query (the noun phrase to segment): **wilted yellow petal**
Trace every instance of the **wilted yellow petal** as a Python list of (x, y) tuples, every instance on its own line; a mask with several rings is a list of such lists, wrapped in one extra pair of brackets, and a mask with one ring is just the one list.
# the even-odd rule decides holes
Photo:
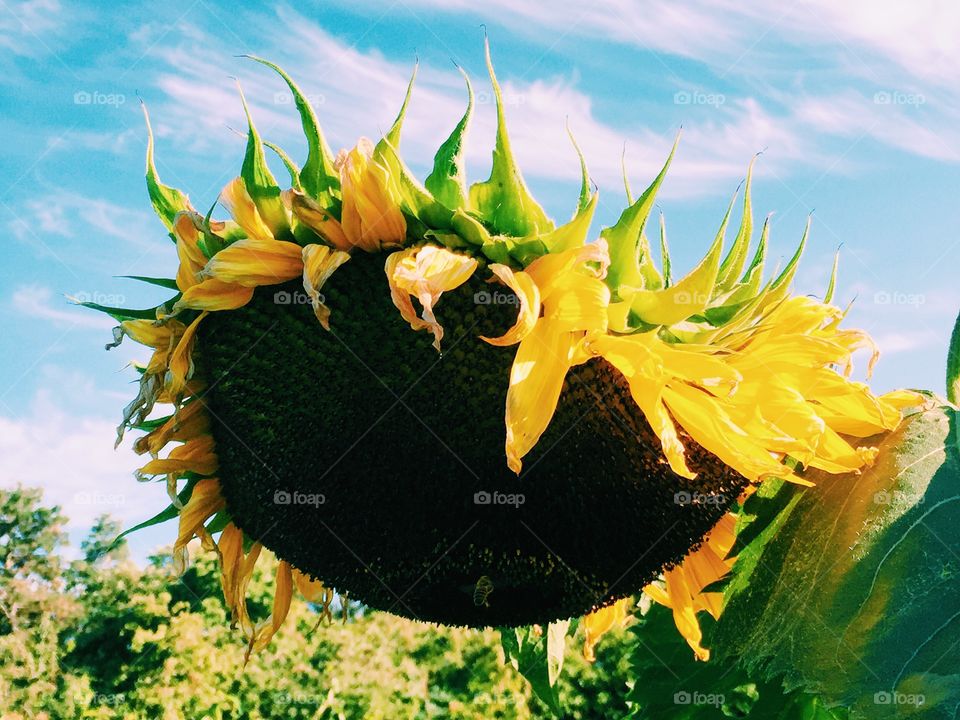
[(245, 659), (249, 658), (250, 654), (258, 652), (267, 646), (282, 625), (286, 618), (290, 608), (292, 596), (292, 568), (288, 562), (282, 560), (278, 562), (274, 587), (274, 599), (271, 617), (258, 627), (251, 638)]
[(165, 381), (168, 391), (175, 397), (182, 394), (188, 380), (192, 377), (194, 370), (192, 355), (196, 333), (199, 323), (209, 314), (205, 311), (200, 313), (194, 321), (188, 326), (171, 354), (167, 374)]
[(186, 546), (202, 529), (205, 522), (225, 506), (225, 501), (220, 492), (220, 485), (218, 480), (214, 478), (206, 478), (198, 482), (194, 487), (189, 500), (179, 514), (179, 527), (178, 534), (173, 550), (175, 558), (182, 558)]
[(217, 459), (214, 449), (213, 437), (206, 435), (202, 435), (174, 448), (165, 459), (156, 459), (149, 462), (137, 471), (137, 477), (174, 473), (182, 473), (190, 471), (203, 475), (209, 475), (217, 470)]
[(351, 258), (348, 253), (321, 245), (311, 244), (302, 248), (303, 274), (303, 288), (310, 298), (317, 319), (325, 329), (329, 330), (329, 321), (330, 311), (320, 298), (319, 291), (336, 269)]
[(203, 220), (195, 213), (182, 212), (177, 214), (173, 223), (173, 233), (177, 242), (177, 252), (180, 263), (176, 279), (178, 288), (183, 291), (199, 282), (197, 276), (208, 260), (199, 247), (200, 233), (196, 222)]
[(154, 458), (169, 441), (183, 441), (195, 438), (207, 433), (209, 429), (209, 416), (205, 411), (205, 406), (201, 401), (196, 400), (187, 403), (181, 408), (162, 425), (139, 439), (134, 444), (134, 449), (139, 455), (149, 452)]
[[(387, 260), (386, 271), (395, 305), (414, 330), (429, 328), (434, 334), (434, 345), (439, 352), (443, 329), (434, 314), (434, 307), (443, 292), (457, 288), (469, 279), (478, 265), (477, 260), (466, 255), (458, 254), (444, 248), (429, 245), (416, 248), (411, 248), (391, 254)], [(423, 309), (422, 318), (417, 318), (409, 299), (410, 294), (417, 298)]]
[(340, 222), (332, 216), (330, 212), (320, 206), (312, 199), (294, 190), (289, 196), (293, 213), (302, 223), (311, 229), (332, 245), (336, 249), (347, 252), (353, 249), (354, 245), (348, 238)]
[(231, 310), (244, 306), (253, 298), (254, 287), (247, 287), (213, 278), (208, 278), (184, 291), (182, 297), (174, 304), (173, 315), (185, 309), (216, 311)]
[(503, 283), (512, 289), (519, 300), (520, 306), (516, 323), (503, 335), (497, 338), (488, 338), (481, 335), (481, 339), (494, 346), (506, 346), (518, 343), (531, 332), (540, 315), (541, 303), (539, 289), (531, 276), (524, 272), (515, 272), (504, 264), (492, 264), (488, 267)]
[(584, 629), (583, 657), (590, 663), (595, 661), (594, 649), (601, 637), (615, 627), (622, 624), (626, 619), (633, 601), (632, 596), (617, 601), (612, 604), (599, 609), (585, 616), (581, 622)]
[(234, 243), (219, 252), (210, 259), (201, 274), (205, 278), (213, 278), (226, 282), (251, 287), (281, 283), (296, 277), (303, 272), (302, 248), (295, 243), (268, 239), (264, 240), (249, 238)]
[(353, 150), (341, 153), (337, 160), (341, 178), (342, 200), (341, 225), (348, 242), (352, 245), (370, 252), (376, 252), (388, 247), (402, 245), (406, 237), (406, 222), (400, 207), (400, 197), (387, 169), (372, 158), (374, 147), (371, 141), (362, 137)]

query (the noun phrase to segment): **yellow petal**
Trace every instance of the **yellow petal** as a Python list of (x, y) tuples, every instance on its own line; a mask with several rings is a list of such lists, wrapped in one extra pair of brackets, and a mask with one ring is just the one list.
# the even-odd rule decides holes
[(247, 287), (213, 278), (208, 278), (184, 291), (182, 297), (174, 304), (173, 315), (185, 309), (205, 310), (212, 311), (232, 310), (244, 306), (253, 298), (254, 287)]
[(273, 240), (273, 234), (262, 218), (254, 202), (250, 196), (241, 178), (237, 176), (221, 191), (220, 200), (249, 238), (261, 240)]
[(225, 527), (220, 536), (217, 544), (220, 555), (221, 579), (221, 584), (225, 602), (231, 613), (231, 626), (234, 626), (238, 617), (240, 572), (243, 558), (243, 532), (232, 522)]
[(202, 272), (202, 276), (249, 287), (282, 283), (298, 276), (303, 272), (302, 249), (296, 243), (266, 239), (258, 239), (248, 238), (234, 243), (219, 252), (210, 259)]
[(348, 252), (355, 246), (348, 238), (340, 222), (333, 217), (328, 211), (322, 208), (312, 199), (294, 190), (290, 195), (291, 208), (298, 220), (311, 229), (332, 245), (335, 249)]
[(577, 339), (573, 333), (557, 332), (554, 326), (555, 320), (541, 319), (534, 328), (520, 343), (511, 371), (506, 400), (506, 439), (505, 448), (509, 468), (519, 475), (522, 465), (521, 460), (535, 445), (547, 427), (555, 411), (565, 377), (571, 365), (571, 355)]
[(336, 269), (351, 258), (348, 253), (321, 245), (311, 244), (302, 248), (303, 274), (303, 288), (310, 298), (317, 319), (325, 329), (329, 330), (329, 319), (330, 311), (321, 299), (319, 291)]
[(217, 457), (214, 451), (213, 437), (206, 435), (202, 435), (174, 448), (165, 459), (156, 459), (149, 462), (137, 471), (138, 478), (163, 474), (176, 473), (182, 473), (190, 471), (203, 475), (211, 474), (217, 470)]
[(173, 227), (173, 234), (176, 238), (178, 258), (180, 262), (176, 279), (179, 290), (184, 291), (198, 282), (197, 276), (208, 260), (199, 247), (200, 234), (197, 224), (199, 217), (196, 213), (178, 213), (174, 220)]
[(492, 264), (488, 267), (503, 283), (512, 289), (519, 300), (520, 306), (516, 323), (503, 335), (497, 338), (488, 338), (481, 335), (481, 339), (494, 346), (506, 346), (518, 343), (531, 332), (540, 315), (541, 303), (539, 289), (531, 276), (524, 272), (514, 273), (512, 269), (502, 264)]
[[(443, 292), (457, 288), (469, 279), (478, 265), (477, 260), (469, 256), (458, 254), (444, 248), (429, 245), (416, 248), (411, 248), (391, 254), (387, 259), (386, 270), (394, 303), (414, 330), (429, 328), (434, 334), (434, 345), (439, 352), (443, 329), (434, 314), (434, 307)], [(417, 319), (409, 298), (411, 295), (416, 297), (423, 308), (422, 317)]]
[(198, 533), (202, 529), (205, 522), (225, 506), (225, 501), (220, 492), (220, 485), (218, 480), (214, 478), (208, 478), (199, 481), (194, 487), (189, 500), (184, 508), (180, 511), (178, 535), (173, 548), (175, 558), (182, 558), (187, 545)]
[(274, 602), (270, 619), (259, 626), (251, 639), (246, 656), (248, 659), (250, 654), (258, 652), (267, 646), (286, 619), (290, 608), (292, 596), (292, 569), (288, 562), (280, 560), (277, 567), (274, 589)]
[(594, 649), (601, 637), (615, 627), (621, 625), (627, 617), (633, 601), (631, 597), (626, 597), (612, 604), (599, 609), (585, 616), (582, 621), (584, 632), (583, 657), (592, 664), (596, 659)]
[(122, 334), (141, 344), (158, 349), (170, 350), (185, 330), (184, 324), (174, 320), (168, 320), (163, 322), (142, 319), (140, 320), (130, 320), (121, 322), (120, 326)]
[(188, 380), (192, 377), (194, 370), (192, 355), (196, 332), (200, 322), (209, 314), (205, 311), (200, 313), (197, 317), (186, 329), (172, 353), (170, 358), (167, 375), (165, 381), (168, 391), (175, 397), (182, 394)]
[(356, 147), (348, 153), (341, 153), (336, 162), (340, 169), (342, 197), (341, 224), (344, 234), (351, 245), (370, 252), (376, 252), (388, 247), (402, 245), (406, 237), (406, 222), (401, 211), (399, 195), (393, 186), (388, 170), (372, 158), (374, 146), (367, 138), (361, 138)]
[(169, 441), (183, 441), (195, 438), (207, 433), (209, 429), (209, 417), (202, 402), (195, 400), (186, 404), (162, 425), (139, 439), (134, 444), (134, 449), (139, 455), (149, 452), (154, 458)]

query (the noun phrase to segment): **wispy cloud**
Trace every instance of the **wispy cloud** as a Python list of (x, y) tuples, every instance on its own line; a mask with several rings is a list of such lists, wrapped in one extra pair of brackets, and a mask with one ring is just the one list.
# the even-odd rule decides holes
[[(70, 305), (69, 300), (63, 296), (55, 296), (51, 288), (35, 285), (19, 286), (13, 293), (10, 301), (14, 310), (18, 313), (28, 317), (46, 320), (65, 327), (80, 327), (107, 330), (118, 323), (104, 315)], [(122, 305), (124, 300), (122, 296), (96, 297), (97, 293), (78, 289), (73, 295), (77, 300), (104, 301), (98, 304), (113, 305)]]

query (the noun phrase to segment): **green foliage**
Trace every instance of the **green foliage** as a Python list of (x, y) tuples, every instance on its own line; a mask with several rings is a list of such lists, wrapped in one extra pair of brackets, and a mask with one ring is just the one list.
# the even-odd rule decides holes
[(710, 642), (730, 661), (738, 658), (752, 677), (784, 677), (787, 684), (817, 693), (825, 702), (850, 708), (851, 718), (953, 718), (960, 698), (960, 645), (956, 642), (960, 603), (960, 537), (956, 532), (960, 482), (955, 411), (939, 407), (912, 416), (882, 441), (877, 462), (859, 476), (829, 477), (813, 473), (817, 486), (799, 493), (787, 486), (763, 499), (783, 507), (763, 532), (753, 534), (744, 545), (728, 590), (727, 606)]

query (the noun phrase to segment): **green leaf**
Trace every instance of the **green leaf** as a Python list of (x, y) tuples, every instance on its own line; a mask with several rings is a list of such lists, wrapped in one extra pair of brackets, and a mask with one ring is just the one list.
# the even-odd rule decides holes
[(179, 290), (175, 279), (167, 278), (160, 278), (141, 276), (116, 276), (120, 278), (130, 279), (158, 286), (173, 290)]
[(907, 417), (899, 428), (880, 440), (877, 462), (857, 476), (832, 476), (812, 471), (806, 477), (818, 484), (802, 491), (787, 487), (783, 507), (741, 550), (728, 591), (724, 612), (710, 640), (713, 651), (738, 660), (750, 674), (764, 677), (783, 676), (787, 684), (817, 694), (828, 705), (849, 707), (851, 718), (953, 718), (960, 701), (960, 538), (960, 457), (957, 445), (957, 412), (940, 406)]
[(286, 212), (280, 196), (281, 192), (276, 180), (266, 162), (261, 138), (255, 126), (243, 92), (238, 81), (237, 85), (248, 124), (247, 144), (240, 176), (247, 191), (257, 208), (264, 222), (277, 239), (288, 236), (289, 230)]
[[(122, 532), (114, 539), (111, 548), (116, 546), (122, 539), (131, 534), (138, 531), (173, 519), (179, 516), (180, 510), (172, 502), (162, 511), (149, 519)], [(183, 489), (179, 492), (177, 497), (182, 505), (186, 505), (190, 498), (194, 487), (199, 479), (194, 477), (188, 479)]]
[[(816, 697), (802, 691), (787, 692), (778, 679), (767, 681), (750, 676), (739, 666), (714, 659), (704, 662), (695, 660), (693, 652), (676, 629), (671, 611), (661, 606), (652, 604), (627, 631), (635, 638), (629, 659), (631, 689), (627, 697), (632, 718), (683, 720), (716, 720), (720, 718), (747, 718), (754, 720), (833, 720), (846, 717), (822, 709), (822, 704)], [(713, 619), (705, 615), (701, 623), (708, 639), (714, 627)]]
[(466, 180), (464, 164), (464, 140), (472, 116), (474, 104), (474, 94), (467, 74), (460, 68), (466, 83), (468, 95), (468, 105), (463, 117), (436, 153), (432, 171), (425, 181), (425, 187), (437, 201), (452, 210), (465, 207), (467, 199)]
[(177, 213), (192, 209), (187, 195), (175, 188), (165, 185), (161, 182), (155, 166), (154, 157), (154, 138), (148, 112), (145, 104), (141, 102), (148, 134), (146, 157), (146, 182), (149, 196), (155, 212), (172, 236), (173, 222)]
[(333, 207), (339, 195), (340, 185), (339, 174), (334, 168), (334, 157), (321, 130), (313, 107), (289, 75), (278, 66), (270, 62), (254, 56), (247, 57), (270, 68), (279, 74), (289, 87), (301, 119), (302, 128), (308, 144), (308, 156), (299, 174), (300, 182), (306, 194), (316, 200), (325, 207)]
[(507, 628), (500, 628), (501, 642), (506, 660), (527, 679), (536, 695), (558, 716), (562, 715), (556, 683), (562, 670), (566, 639), (567, 635), (574, 633), (577, 625), (568, 620), (549, 623), (545, 632), (533, 627)]
[[(644, 193), (623, 212), (615, 225), (602, 230), (600, 236), (608, 242), (611, 263), (605, 279), (615, 299), (621, 298), (621, 287), (626, 286), (632, 289), (641, 289), (640, 252), (644, 228), (656, 198), (656, 194), (661, 186), (676, 151), (680, 137), (679, 132), (661, 171)], [(630, 194), (627, 186), (628, 198)]]
[(497, 113), (497, 133), (490, 179), (471, 185), (469, 192), (470, 206), (495, 233), (516, 237), (524, 237), (542, 234), (554, 230), (554, 224), (529, 192), (514, 158), (507, 132), (502, 93), (494, 71), (490, 55), (489, 41), (486, 45), (486, 60), (495, 96)]

